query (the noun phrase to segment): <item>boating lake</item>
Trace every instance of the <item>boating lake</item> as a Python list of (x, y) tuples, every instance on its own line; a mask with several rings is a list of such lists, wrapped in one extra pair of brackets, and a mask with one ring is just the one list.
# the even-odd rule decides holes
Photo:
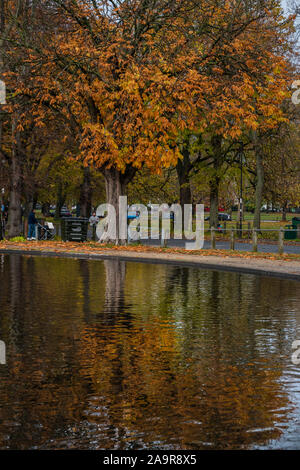
[(292, 364), (292, 342), (300, 339), (300, 282), (290, 280), (160, 264), (126, 262), (113, 259), (103, 261), (9, 255), (0, 255), (0, 340), (6, 343), (6, 365), (0, 365), (0, 449), (300, 449), (300, 365)]

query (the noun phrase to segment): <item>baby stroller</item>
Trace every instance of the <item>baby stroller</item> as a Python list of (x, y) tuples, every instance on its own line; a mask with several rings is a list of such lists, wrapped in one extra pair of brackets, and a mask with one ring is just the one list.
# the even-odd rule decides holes
[(50, 240), (54, 239), (54, 226), (52, 222), (45, 222), (43, 226), (41, 223), (39, 223), (37, 224), (38, 228), (38, 239), (41, 240)]

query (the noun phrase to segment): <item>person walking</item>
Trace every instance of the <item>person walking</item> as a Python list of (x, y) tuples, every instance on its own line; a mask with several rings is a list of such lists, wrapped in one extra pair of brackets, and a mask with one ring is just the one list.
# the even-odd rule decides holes
[(90, 226), (92, 227), (92, 240), (95, 241), (96, 239), (96, 228), (99, 221), (100, 220), (98, 216), (96, 216), (96, 212), (94, 211), (89, 219)]
[(36, 228), (37, 220), (35, 216), (35, 211), (33, 208), (29, 215), (28, 220), (28, 235), (27, 240), (36, 240), (36, 236), (35, 238), (36, 232)]

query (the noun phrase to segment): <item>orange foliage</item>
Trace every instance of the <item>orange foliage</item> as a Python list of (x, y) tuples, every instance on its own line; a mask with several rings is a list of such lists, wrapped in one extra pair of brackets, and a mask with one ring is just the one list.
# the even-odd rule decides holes
[(118, 7), (113, 8), (113, 2), (105, 1), (94, 3), (85, 1), (53, 0), (54, 7), (48, 11), (41, 6), (37, 17), (39, 22), (52, 22), (51, 27), (37, 27), (33, 43), (26, 46), (26, 63), (31, 70), (31, 79), (16, 91), (27, 94), (36, 104), (34, 115), (38, 125), (46, 125), (50, 110), (61, 113), (72, 126), (71, 133), (76, 131), (83, 161), (103, 169), (113, 166), (123, 173), (129, 165), (138, 168), (145, 164), (155, 172), (176, 162), (180, 155), (175, 142), (179, 133), (185, 130), (213, 129), (225, 137), (238, 138), (246, 129), (269, 128), (284, 119), (279, 106), (287, 95), (287, 63), (283, 56), (287, 49), (290, 23), (284, 25), (280, 9), (272, 2), (267, 0), (263, 6), (248, 6), (241, 2), (222, 2), (222, 7), (214, 0), (196, 3), (189, 1), (173, 2), (171, 8), (169, 2), (118, 2)]

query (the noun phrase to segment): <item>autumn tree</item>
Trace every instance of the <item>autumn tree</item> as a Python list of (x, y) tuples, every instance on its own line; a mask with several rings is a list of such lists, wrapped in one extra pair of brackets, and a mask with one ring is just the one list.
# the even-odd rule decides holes
[[(37, 125), (46, 124), (50, 110), (62, 119), (66, 136), (71, 131), (76, 137), (81, 159), (86, 166), (98, 168), (105, 177), (107, 201), (115, 206), (118, 216), (118, 200), (137, 171), (145, 166), (155, 173), (161, 172), (162, 168), (177, 165), (178, 174), (187, 174), (190, 157), (184, 135), (209, 135), (214, 151), (196, 156), (196, 161), (208, 162), (216, 170), (211, 182), (213, 216), (217, 216), (217, 192), (219, 171), (228, 155), (227, 142), (239, 140), (245, 131), (256, 131), (260, 125), (271, 126), (273, 121), (282, 119), (277, 105), (284, 99), (286, 61), (282, 54), (286, 47), (290, 24), (283, 18), (278, 0), (221, 2), (216, 0), (196, 1), (158, 0), (120, 1), (56, 0), (38, 1), (34, 2), (34, 13), (31, 17), (30, 29), (35, 35), (23, 35), (29, 24), (20, 22), (11, 42), (30, 69), (29, 79), (21, 81), (17, 69), (15, 76), (17, 93), (34, 103), (33, 116)], [(186, 182), (180, 182), (182, 190)]]
[(3, 107), (3, 112), (1, 116), (0, 149), (1, 158), (7, 170), (9, 185), (9, 210), (7, 234), (9, 238), (20, 235), (22, 217), (21, 202), (25, 202), (25, 209), (28, 208), (34, 192), (33, 184), (34, 180), (33, 176), (37, 168), (44, 148), (48, 145), (47, 140), (37, 128), (32, 115), (32, 102), (27, 94), (19, 92), (20, 87), (25, 90), (29, 74), (29, 68), (23, 61), (19, 50), (11, 46), (11, 42), (15, 37), (17, 26), (21, 23), (25, 38), (32, 33), (29, 26), (34, 14), (34, 2), (28, 2), (4, 0), (0, 3), (1, 31), (1, 52), (0, 67), (3, 79), (7, 86), (7, 105)]
[[(187, 6), (192, 7), (191, 2), (163, 1), (119, 2), (117, 6), (112, 2), (59, 1), (46, 2), (49, 9), (46, 13), (42, 6), (40, 16), (55, 19), (58, 14), (61, 21), (54, 28), (55, 34), (41, 28), (39, 34), (30, 45), (26, 44), (27, 58), (34, 72), (31, 83), (25, 92), (34, 96), (37, 103), (36, 122), (45, 120), (44, 107), (48, 105), (59, 107), (66, 120), (76, 122), (79, 142), (84, 163), (99, 168), (106, 180), (107, 201), (114, 205), (118, 215), (118, 197), (125, 193), (126, 186), (137, 170), (145, 164), (154, 172), (177, 161), (179, 153), (175, 145), (171, 145), (180, 130), (193, 125), (193, 105), (198, 99), (195, 92), (199, 87), (198, 76), (189, 66), (186, 54), (189, 41), (183, 34), (187, 20), (185, 16)], [(19, 37), (19, 45), (25, 46)]]
[[(203, 43), (211, 52), (208, 61), (204, 62), (201, 72), (207, 82), (205, 89), (205, 105), (199, 109), (199, 120), (198, 135), (204, 144), (200, 145), (198, 156), (194, 158), (194, 144), (190, 145), (190, 140), (186, 140), (182, 152), (183, 158), (176, 164), (181, 187), (185, 188), (185, 192), (190, 199), (189, 179), (198, 167), (207, 166), (210, 177), (210, 198), (211, 214), (210, 223), (215, 226), (218, 222), (218, 189), (222, 176), (228, 166), (237, 165), (240, 151), (250, 144), (255, 147), (258, 161), (260, 156), (259, 148), (260, 136), (278, 126), (285, 118), (281, 105), (287, 94), (288, 83), (287, 62), (285, 55), (290, 48), (289, 38), (293, 29), (293, 18), (286, 20), (283, 15), (278, 2), (238, 2), (233, 9), (233, 2), (226, 2), (221, 16), (211, 15), (208, 23), (215, 35), (208, 34), (209, 28), (206, 29), (206, 36)], [(258, 164), (257, 193), (257, 202), (261, 193), (260, 174)], [(257, 136), (256, 140), (251, 139), (248, 135)]]
[(300, 206), (300, 160), (299, 156), (300, 140), (299, 128), (296, 123), (290, 123), (281, 127), (277, 134), (270, 137), (265, 143), (265, 157), (264, 166), (265, 182), (264, 195), (265, 199), (282, 208), (282, 220), (286, 221), (286, 214), (289, 206)]

